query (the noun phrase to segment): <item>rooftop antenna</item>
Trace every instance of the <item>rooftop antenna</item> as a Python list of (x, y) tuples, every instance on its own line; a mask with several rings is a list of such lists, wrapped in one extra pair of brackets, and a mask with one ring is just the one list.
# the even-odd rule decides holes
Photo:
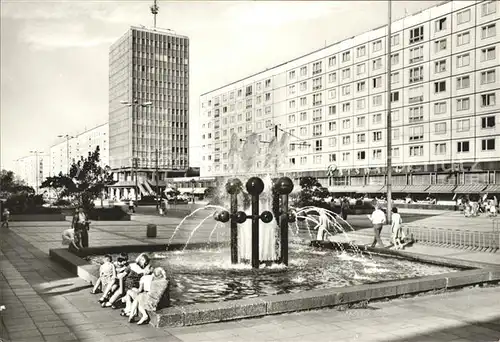
[(154, 29), (156, 29), (156, 17), (159, 11), (159, 7), (157, 5), (157, 0), (154, 0), (154, 4), (150, 7), (151, 13), (153, 14), (154, 22)]

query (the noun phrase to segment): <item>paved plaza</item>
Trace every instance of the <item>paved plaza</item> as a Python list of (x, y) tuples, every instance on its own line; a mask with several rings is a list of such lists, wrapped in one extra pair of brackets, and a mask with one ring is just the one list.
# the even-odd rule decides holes
[[(114, 310), (100, 308), (96, 296), (89, 295), (90, 285), (66, 271), (48, 257), (48, 249), (61, 247), (61, 231), (69, 226), (69, 222), (22, 222), (12, 224), (9, 230), (0, 230), (0, 282), (1, 292), (0, 305), (5, 305), (7, 309), (1, 312), (0, 338), (6, 341), (230, 341), (453, 341), (500, 341), (500, 287), (470, 288), (438, 294), (371, 303), (366, 307), (341, 311), (337, 309), (327, 309), (206, 325), (175, 328), (156, 328), (128, 323)], [(131, 222), (94, 222), (91, 229), (90, 245), (97, 246), (121, 244), (166, 243), (181, 219), (137, 215)], [(500, 253), (483, 253), (446, 248), (417, 245), (407, 250), (412, 252), (494, 263), (500, 264)], [(437, 213), (433, 216), (411, 223), (426, 225), (462, 224), (470, 222), (480, 229), (485, 225), (478, 221), (464, 221), (454, 213)], [(207, 220), (206, 224), (200, 226), (190, 241), (222, 241), (228, 239), (223, 228), (214, 229), (214, 223)], [(174, 241), (185, 241), (206, 213), (202, 213), (194, 220), (189, 220), (178, 232)], [(150, 222), (158, 223), (158, 238), (147, 240), (145, 225)], [(371, 239), (362, 229), (352, 239)]]

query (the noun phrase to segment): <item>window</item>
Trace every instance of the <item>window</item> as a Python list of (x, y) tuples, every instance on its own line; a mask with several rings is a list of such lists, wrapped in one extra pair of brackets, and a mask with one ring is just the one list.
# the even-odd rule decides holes
[(365, 126), (366, 118), (365, 116), (360, 116), (362, 117), (357, 117), (357, 126), (359, 127), (363, 127)]
[(252, 86), (247, 86), (246, 89), (246, 96), (248, 96), (252, 95)]
[(350, 157), (350, 152), (343, 152), (342, 155), (342, 160), (345, 161), (349, 161)]
[(463, 98), (457, 99), (457, 111), (469, 110), (470, 108), (470, 98), (468, 97)]
[(392, 156), (392, 157), (397, 158), (399, 158), (400, 154), (400, 150), (399, 147), (397, 148), (392, 148), (391, 152)]
[(321, 121), (322, 119), (322, 109), (320, 108), (318, 109), (313, 110), (313, 122), (316, 121)]
[(423, 101), (423, 86), (416, 86), (418, 87), (413, 87), (409, 88), (409, 101), (410, 105), (412, 103), (419, 102)]
[(365, 143), (366, 141), (366, 134), (364, 133), (360, 133), (362, 134), (357, 134), (357, 143)]
[(364, 98), (360, 99), (359, 98), (356, 102), (356, 108), (359, 110), (364, 109), (366, 105), (366, 102)]
[(496, 59), (496, 48), (494, 47), (489, 47), (481, 50), (481, 61), (485, 61), (494, 60)]
[(471, 13), (470, 9), (468, 9), (457, 13), (457, 19), (458, 25), (466, 23), (470, 21)]
[(395, 110), (392, 110), (391, 113), (391, 120), (392, 122), (396, 122), (399, 121), (400, 116), (399, 113), (399, 109)]
[(391, 92), (391, 102), (395, 102), (399, 101), (399, 91), (394, 91), (396, 92)]
[(483, 26), (481, 30), (481, 38), (484, 39), (485, 39), (496, 36), (496, 24), (488, 24), (490, 25)]
[(265, 96), (265, 101), (270, 101), (271, 99), (271, 93), (266, 93)]
[(495, 72), (494, 68), (493, 70), (489, 70), (482, 72), (481, 73), (481, 84), (485, 84), (494, 83), (496, 78)]
[(393, 72), (395, 73), (391, 73), (391, 82), (392, 84), (399, 83), (400, 75), (400, 73), (398, 72)]
[(349, 112), (351, 108), (351, 106), (350, 102), (347, 102), (342, 104), (342, 108), (343, 112)]
[(373, 149), (372, 158), (375, 159), (381, 159), (382, 157), (382, 150), (380, 149), (375, 149), (374, 151)]
[(399, 33), (391, 36), (391, 44), (392, 46), (399, 45), (400, 37)]
[(336, 122), (334, 121), (332, 121), (328, 123), (328, 130), (331, 131), (336, 131)]
[(435, 31), (438, 32), (446, 29), (447, 23), (447, 18), (445, 17), (446, 18), (442, 18), (435, 21)]
[[(260, 95), (256, 97), (256, 104), (260, 104), (262, 101), (262, 95), (261, 97)], [(250, 100), (251, 102), (251, 99)]]
[(481, 141), (481, 147), (482, 151), (488, 151), (495, 150), (495, 139), (484, 139), (482, 140)]
[(342, 70), (342, 78), (345, 79), (349, 79), (350, 77), (350, 68), (345, 68), (347, 69)]
[(414, 157), (423, 156), (423, 145), (419, 145), (415, 146), (410, 146), (409, 150), (410, 154), (410, 157)]
[(270, 87), (271, 83), (271, 79), (269, 79), (265, 81), (265, 86), (266, 88)]
[(418, 82), (423, 80), (423, 66), (418, 66), (420, 67), (417, 67), (410, 69), (409, 74), (409, 81), (410, 85), (412, 83)]
[(342, 89), (342, 95), (345, 96), (350, 94), (351, 93), (350, 89), (350, 85), (345, 85), (347, 86), (343, 86)]
[(314, 94), (313, 97), (313, 106), (320, 105), (322, 104), (322, 94), (320, 93), (318, 94)]
[(400, 133), (400, 129), (398, 128), (394, 128), (396, 129), (392, 129), (392, 139), (397, 140), (399, 139)]
[(409, 42), (410, 44), (418, 42), (422, 40), (423, 40), (423, 26), (421, 26), (410, 30), (410, 37)]
[(291, 123), (295, 123), (296, 119), (295, 115), (293, 114), (294, 115), (289, 115), (288, 118), (288, 122)]
[(380, 131), (376, 131), (378, 132), (373, 132), (373, 140), (374, 142), (379, 141), (383, 140), (382, 139), (382, 132)]
[(460, 120), (457, 120), (457, 126), (456, 128), (457, 132), (466, 132), (470, 130), (470, 119), (464, 119)]
[(321, 164), (322, 162), (322, 155), (317, 155), (313, 157), (313, 163), (316, 164)]
[(496, 124), (495, 121), (495, 115), (491, 115), (491, 116), (482, 117), (481, 120), (481, 128), (484, 129), (494, 128)]
[(399, 64), (399, 53), (395, 53), (397, 54), (392, 54), (391, 57), (391, 65), (393, 66)]
[(437, 93), (443, 92), (446, 91), (446, 81), (440, 81), (438, 82), (434, 82), (434, 92)]
[(328, 66), (331, 67), (335, 66), (336, 62), (336, 56), (331, 56), (330, 58), (329, 56), (328, 62)]
[(440, 73), (446, 71), (446, 60), (442, 60), (435, 62), (435, 73)]
[(289, 77), (289, 79), (295, 79), (296, 75), (296, 74), (295, 70), (291, 71), (290, 71), (288, 75)]
[(415, 63), (423, 60), (423, 46), (421, 46), (414, 48), (410, 49), (410, 61), (409, 59), (410, 64), (413, 63)]
[(382, 66), (382, 60), (383, 59), (379, 58), (373, 61), (373, 70), (377, 70), (381, 68)]
[(496, 12), (496, 5), (497, 1), (493, 0), (494, 1), (488, 1), (481, 4), (481, 16), (487, 16)]
[(334, 147), (336, 146), (337, 138), (335, 137), (330, 137), (329, 140), (329, 145), (330, 147)]
[(366, 155), (365, 151), (358, 151), (357, 154), (357, 159), (360, 160), (364, 160)]
[(316, 90), (318, 90), (322, 88), (322, 78), (320, 77), (313, 79), (313, 91)]
[(316, 140), (315, 143), (315, 151), (322, 151), (322, 140)]
[(366, 88), (366, 82), (364, 81), (359, 81), (361, 82), (357, 82), (357, 92), (361, 92), (365, 90)]
[(307, 157), (300, 157), (300, 164), (303, 165), (307, 164)]
[(313, 65), (313, 75), (314, 75), (318, 74), (322, 72), (322, 61), (318, 61), (320, 62), (315, 62)]
[(470, 40), (470, 32), (468, 31), (463, 33), (457, 34), (457, 46), (461, 46), (467, 44), (469, 44)]
[(288, 90), (288, 94), (291, 95), (295, 94), (296, 87), (294, 86), (296, 85), (292, 85), (290, 86), (289, 86)]
[(345, 129), (349, 129), (350, 127), (350, 121), (351, 123), (350, 119), (345, 119), (343, 120), (342, 121), (342, 128)]
[(435, 133), (436, 134), (445, 134), (446, 132), (446, 122), (443, 122), (439, 123), (435, 123), (434, 127)]
[(446, 143), (436, 143), (438, 144), (434, 144), (434, 154), (437, 155), (442, 155), (446, 154)]
[(382, 48), (382, 41), (380, 40), (373, 42), (373, 47), (372, 51), (375, 52), (380, 51)]
[[(266, 107), (265, 108), (265, 114), (267, 115), (271, 114), (271, 108), (272, 107), (268, 106)], [(294, 105), (295, 107), (295, 103), (294, 101)]]
[(357, 58), (362, 57), (366, 55), (366, 46), (361, 46), (357, 48)]
[(409, 123), (411, 123), (423, 121), (423, 106), (418, 106), (416, 107), (410, 107), (409, 112)]
[(377, 88), (381, 87), (382, 83), (382, 77), (380, 76), (378, 77), (376, 77), (372, 79), (373, 83), (373, 88)]
[(347, 52), (343, 52), (342, 55), (342, 62), (345, 62), (350, 61), (350, 51), (345, 51)]
[(305, 112), (301, 112), (300, 115), (300, 121), (304, 121), (307, 120), (307, 113)]
[(307, 104), (307, 98), (305, 97), (301, 97), (300, 100), (300, 106), (306, 106)]
[(423, 125), (418, 125), (420, 126), (416, 126), (410, 127), (410, 133), (409, 140), (411, 141), (422, 140), (423, 138), (424, 129)]
[(295, 108), (296, 104), (296, 101), (295, 100), (291, 100), (290, 102), (289, 100), (289, 107), (290, 109)]
[(358, 64), (356, 68), (357, 75), (360, 75), (365, 73), (365, 63), (361, 63), (363, 64)]
[(307, 134), (307, 128), (305, 127), (301, 127), (300, 130), (300, 135), (302, 136), (306, 136)]
[(470, 65), (470, 57), (469, 53), (465, 53), (467, 54), (464, 54), (457, 56), (457, 68), (468, 66)]
[(457, 77), (457, 89), (464, 89), (469, 88), (470, 84), (470, 76), (468, 75), (465, 76)]
[(347, 145), (350, 144), (350, 136), (344, 136), (343, 135), (342, 140), (343, 145)]
[(434, 46), (435, 53), (439, 53), (441, 51), (446, 50), (447, 44), (447, 39), (440, 39), (442, 40), (435, 41)]
[(300, 68), (300, 76), (305, 77), (303, 76), (307, 76), (307, 68), (308, 67), (304, 66)]
[(307, 90), (307, 81), (304, 81), (300, 83), (300, 91), (302, 92)]
[(336, 82), (336, 73), (334, 72), (335, 73), (331, 73), (328, 75), (328, 79), (329, 83), (333, 83)]
[(435, 103), (434, 104), (434, 113), (437, 114), (442, 114), (446, 113), (446, 102), (437, 102)]
[(336, 160), (336, 154), (334, 153), (330, 154), (329, 155), (329, 162), (335, 162)]
[(463, 153), (470, 152), (470, 142), (468, 141), (459, 141), (461, 142), (457, 142), (457, 152), (459, 153)]
[(382, 95), (377, 95), (373, 96), (372, 100), (373, 104), (373, 106), (380, 106), (382, 103)]
[(329, 106), (329, 115), (335, 115), (336, 113), (336, 105), (333, 105)]
[(495, 105), (496, 101), (495, 93), (489, 93), (487, 94), (482, 94), (481, 97), (481, 105), (482, 107), (493, 106)]

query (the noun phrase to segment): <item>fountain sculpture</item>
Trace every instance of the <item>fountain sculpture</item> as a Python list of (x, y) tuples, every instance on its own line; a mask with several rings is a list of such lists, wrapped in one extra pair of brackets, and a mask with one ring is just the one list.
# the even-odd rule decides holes
[(248, 219), (252, 219), (251, 232), (251, 264), (254, 269), (259, 268), (260, 264), (259, 253), (259, 220), (267, 224), (271, 222), (274, 218), (280, 230), (280, 255), (278, 260), (273, 260), (288, 266), (288, 224), (295, 219), (293, 215), (288, 212), (288, 197), (293, 189), (293, 183), (291, 179), (287, 177), (281, 177), (274, 183), (272, 207), (273, 213), (266, 210), (259, 214), (259, 197), (264, 190), (264, 183), (260, 177), (251, 177), (246, 183), (246, 190), (251, 196), (251, 215), (247, 215), (244, 211), (238, 211), (238, 205), (237, 196), (242, 190), (242, 183), (239, 179), (235, 178), (229, 180), (226, 185), (226, 190), (230, 196), (230, 212), (225, 210), (215, 213), (214, 217), (217, 221), (225, 223), (230, 221), (230, 239), (231, 263), (236, 265), (239, 261), (238, 246), (238, 224), (242, 224)]

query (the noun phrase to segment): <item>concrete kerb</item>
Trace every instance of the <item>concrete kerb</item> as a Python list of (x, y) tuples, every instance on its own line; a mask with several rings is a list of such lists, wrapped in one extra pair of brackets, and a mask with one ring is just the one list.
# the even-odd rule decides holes
[[(267, 296), (255, 298), (213, 303), (207, 303), (165, 308), (151, 314), (151, 324), (156, 327), (170, 326), (171, 327), (186, 326), (265, 316), (269, 315), (302, 311), (387, 299), (401, 296), (462, 287), (492, 282), (500, 282), (500, 267), (495, 265), (424, 255), (419, 255), (408, 252), (382, 250), (368, 248), (367, 250), (380, 255), (386, 255), (446, 266), (450, 266), (465, 269), (462, 271), (423, 277), (347, 287), (311, 290), (298, 293)], [(98, 267), (64, 249), (50, 250), (50, 256), (71, 272), (88, 281), (95, 283)], [(166, 245), (149, 245), (112, 246), (108, 247), (89, 248), (83, 251), (81, 256), (107, 253), (157, 251), (166, 251)], [(170, 250), (175, 250), (184, 246), (178, 245), (170, 245)], [(188, 247), (197, 248), (208, 244), (197, 244)], [(321, 248), (328, 248), (327, 244), (321, 244)]]

